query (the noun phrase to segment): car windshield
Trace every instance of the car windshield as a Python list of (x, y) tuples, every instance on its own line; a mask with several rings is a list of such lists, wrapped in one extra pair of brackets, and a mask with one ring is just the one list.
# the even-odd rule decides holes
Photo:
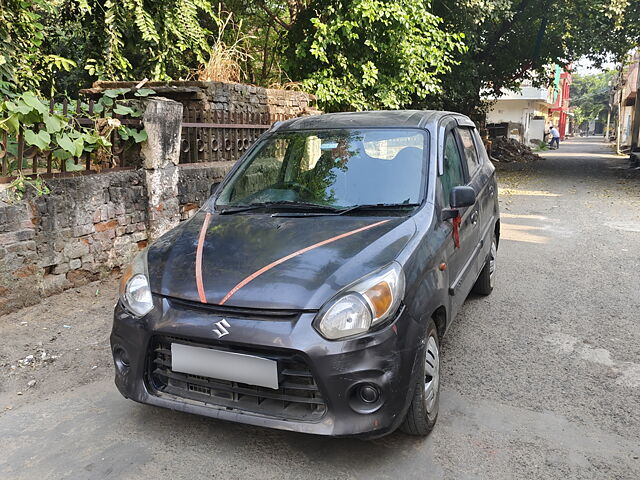
[(328, 129), (285, 132), (273, 134), (262, 140), (222, 189), (216, 202), (217, 209), (232, 207), (248, 207), (267, 204), (321, 206), (339, 209), (365, 205), (407, 205), (421, 203), (424, 177), (426, 143), (426, 134), (423, 130), (409, 129)]

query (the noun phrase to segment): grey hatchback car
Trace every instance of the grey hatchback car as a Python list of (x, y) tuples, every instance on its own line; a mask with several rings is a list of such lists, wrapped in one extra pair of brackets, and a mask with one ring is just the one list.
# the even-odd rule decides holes
[(465, 116), (445, 111), (381, 111), (331, 114), (294, 119), (276, 124), (240, 159), (196, 215), (159, 239), (136, 258), (123, 276), (111, 337), (117, 387), (125, 397), (144, 403), (242, 423), (324, 435), (385, 435), (399, 427), (410, 434), (427, 435), (437, 420), (440, 386), (440, 342), (471, 289), (486, 296), (494, 287), (500, 227), (495, 172), (473, 122)]

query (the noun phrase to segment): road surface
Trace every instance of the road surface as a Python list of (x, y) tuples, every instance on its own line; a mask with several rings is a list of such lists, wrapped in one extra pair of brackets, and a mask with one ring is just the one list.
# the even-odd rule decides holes
[[(329, 439), (238, 425), (136, 404), (120, 397), (112, 382), (107, 339), (112, 301), (109, 295), (92, 295), (94, 285), (47, 299), (46, 303), (0, 319), (6, 344), (0, 396), (0, 478), (13, 479), (183, 479), (206, 478), (241, 479), (509, 479), (513, 478), (576, 479), (640, 479), (640, 173), (629, 170), (625, 159), (611, 155), (609, 148), (593, 137), (562, 143), (560, 150), (546, 153), (544, 161), (503, 166), (500, 183), (503, 227), (496, 290), (489, 298), (471, 297), (443, 342), (441, 413), (436, 428), (426, 440), (397, 433), (379, 440)], [(38, 371), (8, 370), (31, 346), (22, 339), (26, 334), (44, 337), (46, 347), (61, 354), (57, 361)], [(28, 373), (38, 380), (33, 388), (24, 387)], [(46, 340), (55, 329), (56, 341)]]

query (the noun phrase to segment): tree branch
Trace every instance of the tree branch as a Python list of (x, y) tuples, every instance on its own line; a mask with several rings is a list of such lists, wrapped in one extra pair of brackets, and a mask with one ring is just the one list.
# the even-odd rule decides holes
[(269, 40), (271, 29), (271, 25), (268, 25), (266, 29), (265, 35), (264, 44), (262, 55), (262, 63), (260, 83), (264, 82), (267, 72), (268, 67), (269, 45)]
[(484, 60), (494, 53), (494, 48), (501, 39), (513, 26), (518, 19), (524, 12), (528, 5), (529, 0), (521, 0), (521, 1), (516, 10), (511, 18), (503, 20), (503, 21), (500, 27), (488, 42), (486, 43), (484, 51), (477, 56), (478, 60)]
[(258, 2), (260, 7), (269, 17), (287, 31), (291, 29), (292, 25), (285, 22), (281, 19), (266, 5), (264, 1), (260, 0)]

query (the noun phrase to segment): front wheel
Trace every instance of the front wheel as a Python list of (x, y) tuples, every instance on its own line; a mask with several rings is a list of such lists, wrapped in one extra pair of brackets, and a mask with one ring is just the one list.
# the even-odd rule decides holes
[(490, 251), (483, 268), (473, 288), (474, 292), (481, 295), (488, 295), (492, 293), (494, 287), (496, 271), (497, 247), (497, 242), (495, 237), (493, 236)]
[(414, 388), (413, 398), (408, 410), (404, 421), (400, 428), (405, 433), (417, 436), (425, 436), (429, 434), (435, 425), (437, 418), (439, 406), (440, 380), (440, 366), (439, 343), (436, 326), (432, 318), (427, 326), (425, 352), (421, 361), (419, 378)]

